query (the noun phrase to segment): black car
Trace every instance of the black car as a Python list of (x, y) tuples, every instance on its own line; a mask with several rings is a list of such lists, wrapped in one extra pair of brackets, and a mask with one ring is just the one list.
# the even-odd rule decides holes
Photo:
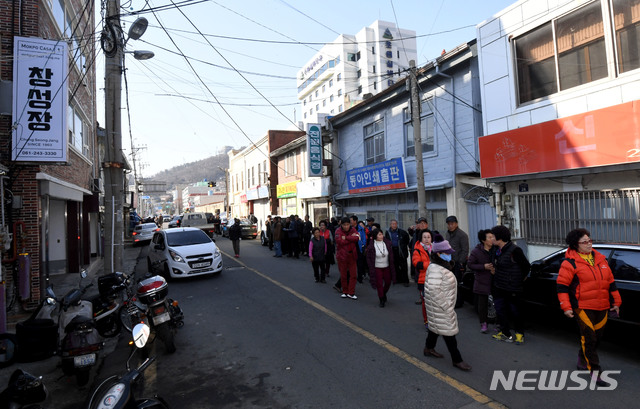
[(183, 215), (175, 215), (172, 220), (168, 223), (168, 228), (176, 228), (181, 226), (181, 222)]
[[(252, 222), (248, 219), (240, 219), (241, 231), (241, 239), (256, 239), (258, 236), (257, 228), (257, 224)], [(222, 232), (223, 237), (229, 237), (228, 229), (233, 225), (233, 219), (231, 219), (230, 223), (224, 226)]]
[[(640, 246), (636, 245), (616, 244), (594, 244), (593, 248), (605, 256), (612, 271), (622, 300), (619, 318), (612, 319), (625, 324), (640, 326)], [(525, 281), (524, 294), (525, 301), (532, 304), (551, 308), (560, 313), (559, 301), (557, 295), (556, 282), (560, 266), (565, 256), (566, 248), (557, 251), (541, 259), (532, 262), (530, 273)], [(459, 286), (460, 295), (466, 300), (470, 300), (472, 296), (474, 273), (466, 272)]]

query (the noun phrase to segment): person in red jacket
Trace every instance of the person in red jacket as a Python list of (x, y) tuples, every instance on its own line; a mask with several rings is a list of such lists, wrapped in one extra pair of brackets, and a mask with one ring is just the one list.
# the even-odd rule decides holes
[(341, 277), (342, 293), (341, 298), (350, 298), (356, 300), (355, 290), (357, 278), (357, 265), (358, 251), (357, 247), (360, 236), (355, 228), (351, 227), (349, 218), (343, 217), (341, 220), (341, 227), (335, 231), (336, 257)]
[[(415, 243), (411, 258), (412, 264), (415, 268), (417, 283), (418, 284), (419, 298), (416, 304), (421, 305), (424, 325), (428, 330), (428, 319), (423, 295), (426, 272), (430, 262), (430, 256), (433, 243), (432, 240), (432, 231), (425, 229), (420, 232), (419, 235), (420, 240)], [(442, 236), (438, 235), (440, 242), (444, 240)]]
[(577, 320), (581, 336), (581, 347), (579, 351), (577, 368), (581, 370), (589, 370), (595, 378), (597, 386), (609, 386), (599, 375), (601, 368), (597, 348), (603, 334), (609, 311), (617, 315), (621, 304), (621, 298), (617, 289), (612, 272), (604, 255), (593, 249), (589, 231), (580, 227), (568, 233), (566, 241), (569, 247), (566, 252), (565, 259), (561, 264), (557, 280), (557, 289), (560, 306), (566, 316)]

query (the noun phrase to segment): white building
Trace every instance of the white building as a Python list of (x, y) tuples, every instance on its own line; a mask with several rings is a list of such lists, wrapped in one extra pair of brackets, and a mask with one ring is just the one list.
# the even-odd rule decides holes
[(640, 52), (636, 36), (640, 27), (640, 3), (617, 0), (560, 0), (552, 2), (521, 0), (477, 26), (484, 136), (479, 139), (481, 176), (492, 183), (500, 223), (507, 225), (514, 235), (524, 237), (528, 245), (530, 259), (534, 260), (565, 245), (564, 239), (570, 230), (581, 226), (591, 231), (592, 239), (602, 242), (635, 243), (640, 242), (640, 181), (637, 173), (640, 168), (640, 141), (638, 124), (640, 119)]
[(301, 102), (302, 122), (307, 123), (318, 123), (317, 113), (336, 115), (368, 97), (386, 89), (399, 79), (406, 76), (410, 60), (417, 60), (416, 39), (416, 32), (397, 28), (394, 23), (377, 20), (369, 26), (364, 28), (355, 35), (342, 34), (334, 42), (327, 44), (301, 68), (298, 77), (298, 98)]

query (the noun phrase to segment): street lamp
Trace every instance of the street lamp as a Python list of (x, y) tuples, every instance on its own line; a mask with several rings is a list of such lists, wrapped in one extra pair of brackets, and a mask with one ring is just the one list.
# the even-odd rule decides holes
[[(105, 229), (104, 240), (105, 246), (104, 273), (107, 274), (122, 270), (124, 238), (124, 226), (123, 201), (125, 192), (124, 175), (123, 170), (121, 120), (121, 90), (125, 45), (129, 39), (137, 40), (145, 33), (149, 21), (142, 17), (137, 19), (129, 29), (127, 38), (124, 38), (120, 22), (120, 0), (107, 0), (105, 24), (101, 37), (101, 46), (105, 55), (105, 129), (106, 133), (105, 150), (105, 156), (103, 166), (105, 181)], [(134, 58), (144, 60), (153, 57), (153, 53), (149, 51), (133, 51)]]

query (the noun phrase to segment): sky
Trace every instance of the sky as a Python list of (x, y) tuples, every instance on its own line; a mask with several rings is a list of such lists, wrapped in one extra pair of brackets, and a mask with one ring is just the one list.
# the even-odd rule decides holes
[[(125, 54), (127, 92), (122, 82), (122, 145), (129, 160), (132, 145), (136, 154), (139, 176), (151, 177), (162, 170), (215, 155), (224, 146), (242, 147), (260, 139), (271, 129), (291, 129), (301, 118), (297, 97), (296, 77), (301, 67), (318, 52), (324, 43), (332, 42), (341, 34), (354, 34), (377, 20), (391, 21), (401, 28), (417, 31), (418, 68), (441, 55), (442, 50), (449, 50), (476, 37), (476, 25), (511, 5), (516, 0), (421, 0), (353, 0), (310, 2), (291, 0), (150, 0), (122, 2), (124, 32), (140, 15), (148, 19), (149, 25), (141, 39), (127, 41), (126, 51), (151, 50), (156, 57), (143, 61), (135, 60), (132, 54)], [(98, 82), (98, 122), (104, 127), (104, 55), (100, 51), (96, 59)], [(97, 10), (98, 33), (102, 28), (102, 12)]]

